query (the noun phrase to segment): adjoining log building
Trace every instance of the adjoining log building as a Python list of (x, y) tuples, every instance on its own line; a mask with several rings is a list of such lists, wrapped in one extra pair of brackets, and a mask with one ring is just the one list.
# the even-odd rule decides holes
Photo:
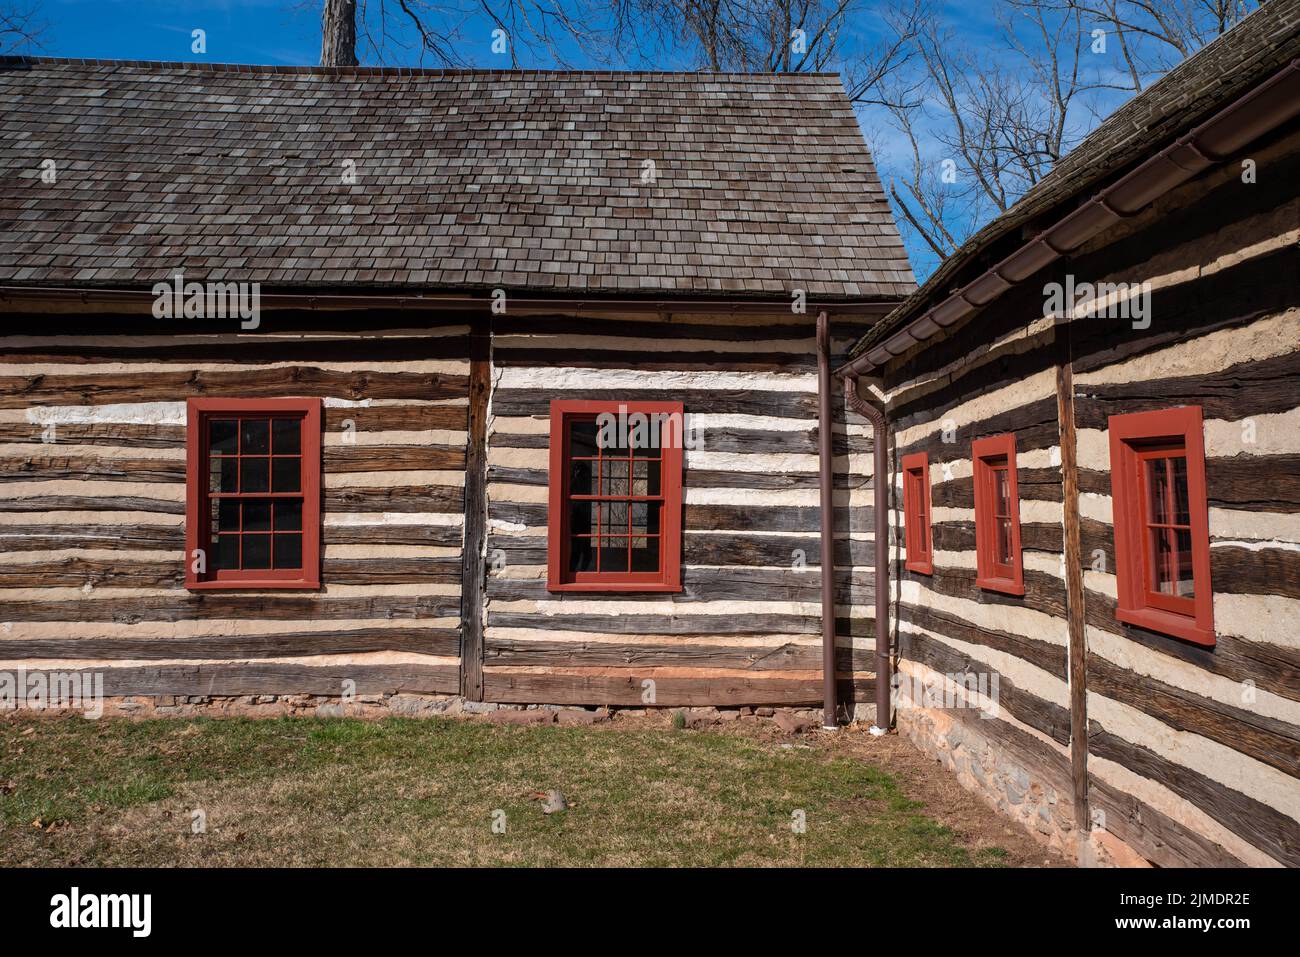
[(354, 695), (394, 705), (427, 695), (505, 704), (822, 707), (826, 725), (861, 716), (898, 727), (986, 798), (1083, 861), (1269, 865), (1300, 863), (1300, 389), (1300, 2), (1274, 0), (1118, 111), (1007, 214), (987, 226), (918, 290), (852, 110), (836, 76), (265, 68), (19, 58), (0, 61), (0, 668), (100, 673), (106, 694), (140, 702)]
[[(1269, 3), (1112, 115), (1013, 208), (981, 231), (857, 345), (844, 372), (858, 394), (882, 396), (895, 458), (893, 520), (903, 533), (894, 554), (893, 616), (900, 682), (899, 728), (996, 805), (1069, 851), (1095, 858), (1173, 865), (1300, 865), (1300, 193), (1300, 3)], [(996, 687), (996, 709), (940, 707), (939, 688), (977, 704)]]

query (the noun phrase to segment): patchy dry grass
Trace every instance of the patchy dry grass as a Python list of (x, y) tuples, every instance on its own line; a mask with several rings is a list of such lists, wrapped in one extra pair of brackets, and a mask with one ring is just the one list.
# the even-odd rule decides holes
[[(776, 865), (947, 866), (1001, 864), (1008, 855), (996, 846), (975, 850), (906, 795), (894, 777), (858, 759), (744, 735), (679, 731), (668, 727), (518, 727), (457, 720), (152, 720), (49, 718), (0, 722), (0, 865), (370, 865), (683, 866)], [(547, 816), (533, 793), (560, 790), (573, 807)], [(190, 833), (195, 810), (206, 816), (207, 833)], [(807, 832), (794, 834), (791, 815), (802, 809)], [(505, 813), (506, 834), (492, 833), (493, 813)]]

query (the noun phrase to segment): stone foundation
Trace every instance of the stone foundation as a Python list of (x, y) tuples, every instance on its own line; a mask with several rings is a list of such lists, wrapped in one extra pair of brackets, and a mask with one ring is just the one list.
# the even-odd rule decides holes
[[(219, 696), (148, 695), (104, 697), (102, 716), (145, 718), (172, 717), (240, 717), (251, 718), (310, 717), (376, 720), (389, 717), (482, 716), (501, 724), (593, 724), (619, 717), (643, 716), (650, 713), (679, 716), (684, 727), (699, 728), (736, 722), (751, 723), (770, 722), (789, 733), (811, 732), (822, 726), (820, 709), (772, 707), (717, 708), (713, 707), (589, 707), (562, 705), (510, 704), (471, 701), (457, 695), (404, 693), (360, 694), (347, 701), (341, 697), (306, 694)], [(18, 715), (79, 713), (65, 709), (35, 710), (0, 711), (0, 718)]]
[(903, 708), (897, 712), (898, 731), (923, 752), (937, 759), (968, 790), (1041, 841), (1083, 866), (1147, 867), (1149, 861), (1114, 834), (1097, 827), (1082, 832), (1076, 825), (1068, 769), (1064, 778), (1053, 779), (1018, 752), (979, 732), (980, 718), (956, 719), (951, 712), (939, 709)]
[(1077, 856), (1077, 840), (1071, 793), (1059, 789), (1041, 775), (1032, 773), (1021, 759), (996, 741), (978, 733), (978, 718), (967, 721), (956, 720), (950, 713), (939, 709), (908, 708), (898, 710), (898, 731), (925, 753), (934, 757), (965, 787), (1005, 816), (1015, 821), (1045, 844), (1055, 848), (1072, 860)]

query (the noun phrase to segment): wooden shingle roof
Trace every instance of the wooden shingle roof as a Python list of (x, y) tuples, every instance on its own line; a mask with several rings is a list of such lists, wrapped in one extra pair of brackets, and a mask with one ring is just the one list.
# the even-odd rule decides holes
[[(251, 281), (297, 287), (506, 288), (568, 293), (672, 294), (788, 297), (795, 287), (822, 298), (902, 298), (916, 286), (872, 162), (838, 77), (826, 74), (764, 75), (287, 68), (8, 58), (0, 68), (0, 283), (97, 287), (149, 285), (183, 270), (187, 280)], [(57, 181), (41, 180), (51, 160)]]

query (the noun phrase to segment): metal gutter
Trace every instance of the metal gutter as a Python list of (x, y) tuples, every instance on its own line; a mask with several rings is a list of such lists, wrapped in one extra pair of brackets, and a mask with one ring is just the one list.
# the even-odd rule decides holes
[[(873, 432), (873, 469), (874, 507), (873, 511), (875, 575), (874, 579), (876, 668), (875, 679), (876, 730), (887, 731), (891, 723), (890, 695), (892, 684), (892, 663), (889, 632), (889, 577), (888, 554), (889, 537), (888, 504), (892, 477), (888, 462), (888, 430), (885, 412), (865, 401), (857, 392), (857, 377), (850, 376), (844, 378), (846, 403), (856, 412), (871, 421)], [(830, 566), (826, 565), (826, 536), (823, 530), (823, 568), (833, 570), (833, 552)]]
[(823, 663), (823, 728), (834, 731), (838, 725), (836, 670), (836, 633), (834, 559), (834, 511), (833, 424), (831, 401), (832, 376), (830, 365), (830, 344), (829, 321), (826, 311), (820, 311), (817, 316), (816, 339), (818, 370), (819, 479), (820, 505), (820, 551)]
[(836, 376), (857, 376), (880, 366), (944, 329), (968, 318), (1057, 259), (1073, 251), (1119, 221), (1136, 215), (1157, 199), (1300, 114), (1300, 57), (1277, 73), (1100, 192), (997, 264), (876, 346), (836, 370)]

